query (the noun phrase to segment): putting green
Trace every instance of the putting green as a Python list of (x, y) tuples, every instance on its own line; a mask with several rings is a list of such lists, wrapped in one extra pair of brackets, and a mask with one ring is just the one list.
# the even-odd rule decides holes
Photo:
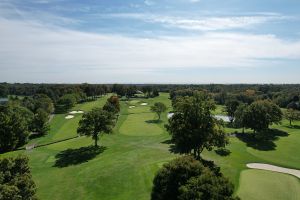
[(152, 113), (141, 113), (137, 114), (131, 114), (127, 116), (127, 118), (122, 125), (119, 131), (121, 134), (133, 136), (150, 136), (159, 135), (163, 133), (163, 131), (161, 127), (154, 121), (155, 115)]
[(245, 170), (241, 172), (240, 181), (240, 186), (237, 193), (240, 198), (246, 200), (284, 200), (282, 199), (296, 200), (300, 199), (300, 187), (299, 180), (292, 176), (279, 173), (259, 170), (250, 169), (252, 170)]

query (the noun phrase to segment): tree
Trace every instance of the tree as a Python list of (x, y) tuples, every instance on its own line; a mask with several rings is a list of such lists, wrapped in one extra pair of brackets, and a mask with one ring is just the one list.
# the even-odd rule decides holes
[(49, 116), (47, 112), (42, 109), (38, 109), (36, 112), (36, 114), (34, 116), (33, 123), (33, 127), (34, 127), (33, 131), (38, 133), (42, 135), (46, 134), (49, 130), (50, 128), (48, 123), (49, 121)]
[(260, 133), (268, 129), (270, 125), (274, 124), (273, 123), (277, 124), (281, 122), (282, 118), (282, 112), (279, 107), (275, 104), (268, 100), (260, 100), (254, 102), (249, 106), (247, 108), (244, 112), (246, 112), (244, 114), (245, 124), (246, 128), (250, 128), (255, 131), (254, 132), (257, 137), (256, 133)]
[(159, 121), (161, 117), (161, 113), (165, 112), (167, 109), (166, 105), (160, 102), (156, 102), (153, 106), (150, 107), (152, 108), (150, 108), (152, 112), (154, 112), (158, 115)]
[(0, 85), (0, 97), (7, 97), (8, 93), (7, 87), (4, 85)]
[(237, 108), (234, 115), (235, 115), (234, 124), (235, 127), (238, 128), (243, 128), (243, 134), (244, 132), (244, 131), (246, 124), (245, 112), (247, 108), (247, 105), (245, 104), (240, 104)]
[(207, 94), (202, 92), (195, 92), (193, 96), (189, 97), (181, 97), (177, 98), (174, 107), (174, 115), (169, 120), (169, 124), (165, 126), (172, 137), (172, 141), (175, 145), (175, 149), (180, 153), (185, 154), (189, 154), (193, 152), (194, 156), (199, 159), (201, 153), (204, 149), (211, 150), (214, 146), (219, 147), (224, 147), (228, 143), (228, 139), (223, 129), (223, 125), (217, 120), (212, 115), (211, 111), (215, 109), (215, 104)]
[(37, 199), (35, 193), (36, 195), (36, 188), (35, 184), (32, 179), (30, 171), (28, 164), (28, 158), (21, 155), (15, 158), (5, 158), (0, 160), (0, 199), (7, 200), (15, 200), (20, 199), (33, 200)]
[(103, 106), (103, 110), (105, 110), (109, 112), (113, 112), (111, 113), (116, 114), (120, 111), (120, 105), (118, 96), (113, 95), (113, 97), (112, 95), (109, 99), (108, 97), (106, 104)]
[(95, 146), (98, 146), (99, 135), (105, 133), (107, 134), (111, 132), (113, 127), (113, 118), (112, 113), (106, 111), (98, 108), (84, 114), (82, 118), (79, 122), (79, 126), (77, 130), (77, 133), (81, 135), (92, 136), (92, 138), (95, 142)]
[(233, 123), (235, 116), (235, 112), (237, 109), (239, 105), (239, 101), (232, 99), (227, 101), (226, 101), (225, 105), (226, 107), (226, 111), (230, 119), (230, 122)]
[(54, 110), (54, 106), (52, 101), (47, 95), (43, 94), (36, 94), (38, 95), (34, 95), (33, 98), (35, 102), (35, 111), (32, 112), (35, 112), (39, 109), (43, 109), (45, 111), (49, 114), (53, 112)]
[(197, 200), (237, 200), (240, 198), (236, 197), (233, 197), (234, 189), (234, 187), (232, 183), (226, 178), (222, 176), (218, 176), (214, 175), (211, 171), (207, 170), (200, 175), (196, 177), (193, 177), (187, 181), (187, 183), (179, 188), (179, 195), (178, 199), (181, 200), (192, 200), (190, 199)]
[[(223, 177), (219, 170), (213, 170), (209, 167), (204, 164), (206, 162), (201, 162), (197, 160), (190, 156), (184, 156), (173, 160), (163, 166), (157, 173), (153, 181), (153, 186), (151, 196), (151, 200), (181, 200), (202, 199), (207, 200), (215, 198), (205, 198), (207, 197), (221, 197), (216, 199), (225, 199), (232, 200), (230, 198), (233, 194), (233, 186), (227, 179)], [(212, 169), (218, 168), (213, 164)], [(206, 186), (209, 190), (204, 191)], [(215, 192), (220, 192), (220, 194), (215, 194)], [(202, 195), (198, 194), (203, 191)], [(188, 198), (193, 197), (195, 198)]]
[(66, 94), (64, 95), (59, 99), (57, 104), (63, 106), (64, 108), (62, 109), (67, 110), (71, 108), (76, 104), (77, 100), (75, 95), (73, 94)]
[(289, 120), (290, 126), (292, 126), (292, 122), (296, 120), (300, 120), (300, 112), (296, 110), (292, 109), (287, 109), (284, 115), (285, 115), (285, 118)]
[(159, 96), (159, 92), (158, 89), (154, 88), (156, 89), (153, 89), (153, 94), (152, 92), (153, 97), (158, 97)]
[(28, 122), (25, 116), (23, 116), (23, 110), (18, 107), (4, 106), (0, 106), (0, 152), (4, 152), (13, 150), (18, 147), (21, 146), (26, 143), (29, 133), (29, 127)]

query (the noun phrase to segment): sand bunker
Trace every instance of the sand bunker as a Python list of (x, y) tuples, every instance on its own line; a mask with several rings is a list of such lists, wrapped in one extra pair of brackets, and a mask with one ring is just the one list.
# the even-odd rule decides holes
[(175, 114), (173, 113), (168, 113), (167, 116), (169, 118), (170, 118)]
[(270, 171), (282, 173), (292, 175), (297, 177), (300, 178), (300, 170), (292, 169), (281, 167), (276, 166), (267, 164), (257, 163), (250, 163), (246, 165), (248, 166), (246, 167), (253, 169), (257, 169)]
[(216, 119), (221, 120), (221, 119), (225, 122), (230, 122), (230, 117), (225, 115), (214, 115), (214, 116)]
[(72, 111), (68, 113), (72, 114), (83, 114), (85, 112), (81, 111)]
[(142, 106), (144, 106), (148, 105), (148, 103), (141, 103)]
[(130, 110), (132, 108), (135, 108), (135, 106), (129, 106)]
[(75, 117), (72, 115), (68, 115), (64, 118), (67, 119), (71, 119)]

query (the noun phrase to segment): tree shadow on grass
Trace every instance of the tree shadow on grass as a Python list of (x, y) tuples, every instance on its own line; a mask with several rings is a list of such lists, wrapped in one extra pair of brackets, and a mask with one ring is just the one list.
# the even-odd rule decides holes
[(64, 168), (62, 167), (67, 167), (71, 165), (77, 165), (82, 163), (87, 162), (106, 150), (106, 147), (103, 147), (89, 146), (87, 147), (82, 147), (78, 149), (69, 149), (62, 151), (55, 156), (56, 160), (54, 166), (55, 167)]
[(236, 133), (236, 137), (240, 140), (244, 142), (249, 147), (251, 147), (258, 150), (264, 151), (268, 151), (275, 150), (277, 146), (275, 146), (277, 145), (273, 142), (279, 139), (279, 137), (287, 137), (289, 134), (286, 132), (276, 129), (270, 129), (263, 133), (263, 137), (259, 138), (255, 137), (253, 133)]
[(162, 123), (162, 120), (147, 120), (144, 122), (148, 123), (153, 124), (158, 124)]
[(224, 157), (230, 155), (231, 153), (231, 151), (225, 148), (220, 148), (215, 150), (216, 154), (217, 154)]
[(298, 125), (290, 125), (292, 126), (288, 125), (285, 125), (284, 127), (292, 129), (300, 129), (300, 126)]
[(170, 139), (168, 139), (166, 140), (160, 143), (165, 144), (172, 144), (172, 140)]

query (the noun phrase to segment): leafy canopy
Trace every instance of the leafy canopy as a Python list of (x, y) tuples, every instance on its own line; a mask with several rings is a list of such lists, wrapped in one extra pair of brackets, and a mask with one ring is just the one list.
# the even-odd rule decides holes
[(169, 120), (169, 124), (165, 126), (172, 137), (172, 141), (175, 145), (175, 150), (183, 154), (188, 154), (193, 151), (195, 157), (200, 159), (200, 154), (204, 149), (211, 150), (214, 146), (219, 147), (224, 147), (228, 143), (228, 139), (223, 129), (223, 125), (217, 120), (213, 117), (212, 112), (215, 108), (215, 104), (207, 94), (202, 92), (195, 92), (193, 96), (187, 97), (178, 97), (174, 105), (174, 114)]
[(95, 139), (95, 146), (98, 146), (97, 142), (99, 138), (99, 135), (105, 133), (107, 134), (111, 132), (113, 127), (114, 122), (113, 121), (113, 114), (109, 112), (102, 109), (96, 108), (89, 112), (84, 114), (82, 118), (79, 123), (79, 126), (77, 130), (78, 134), (82, 135), (91, 136), (94, 141)]
[(150, 107), (152, 108), (150, 108), (152, 112), (154, 112), (158, 115), (159, 121), (161, 117), (161, 113), (165, 112), (167, 109), (166, 105), (160, 102), (156, 102), (153, 106)]
[(272, 102), (268, 100), (259, 100), (254, 102), (249, 106), (245, 109), (244, 114), (245, 127), (250, 128), (256, 133), (256, 132), (260, 132), (268, 129), (270, 125), (274, 124), (273, 123), (277, 124), (281, 122), (283, 114), (281, 110), (277, 105)]
[(152, 200), (189, 200), (193, 199), (198, 200), (208, 200), (212, 199), (221, 200), (225, 199), (229, 200), (234, 199), (232, 196), (234, 191), (234, 187), (219, 171), (214, 169), (218, 168), (213, 164), (209, 167), (204, 164), (206, 161), (201, 162), (197, 160), (190, 156), (184, 156), (173, 160), (166, 164), (159, 170), (154, 179), (151, 197)]
[(5, 158), (0, 160), (0, 199), (7, 200), (33, 200), (37, 199), (35, 195), (36, 191), (36, 187), (34, 182), (33, 182), (28, 164), (28, 158), (21, 155), (15, 158)]
[(13, 150), (20, 146), (24, 145), (26, 143), (29, 133), (29, 122), (30, 124), (29, 118), (25, 118), (28, 117), (32, 117), (32, 116), (31, 112), (24, 108), (20, 107), (4, 106), (0, 106), (0, 152), (4, 152)]

